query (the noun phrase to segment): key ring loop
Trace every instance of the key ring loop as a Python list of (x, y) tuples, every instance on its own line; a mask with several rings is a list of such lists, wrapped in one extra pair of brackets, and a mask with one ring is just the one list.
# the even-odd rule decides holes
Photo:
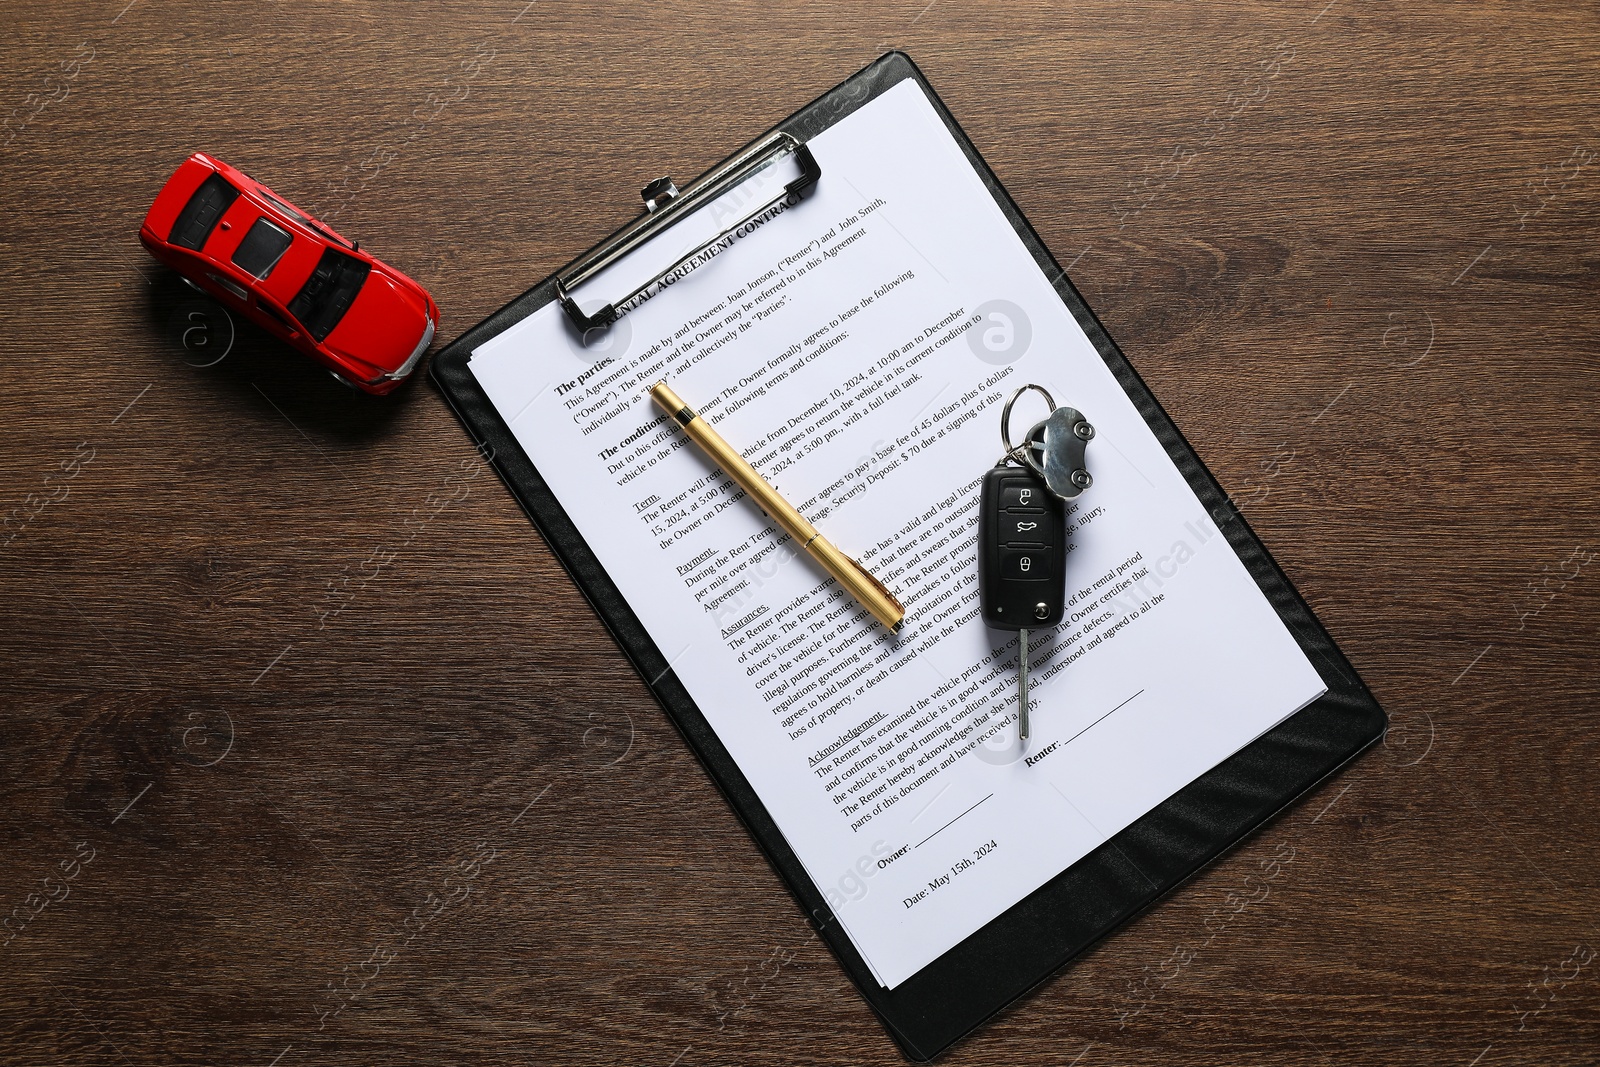
[(1005, 451), (1002, 461), (1013, 460), (1020, 464), (1025, 462), (1026, 443), (1021, 446), (1013, 446), (1010, 441), (1009, 432), (1009, 421), (1014, 403), (1024, 393), (1030, 390), (1036, 391), (1042, 395), (1052, 412), (1056, 411), (1056, 406), (1050, 393), (1042, 386), (1031, 383), (1018, 388), (1006, 403), (1002, 413), (1001, 435)]

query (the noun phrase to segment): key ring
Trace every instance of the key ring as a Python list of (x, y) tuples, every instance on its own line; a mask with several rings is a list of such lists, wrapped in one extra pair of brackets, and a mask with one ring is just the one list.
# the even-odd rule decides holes
[(1042, 386), (1030, 383), (1018, 388), (1012, 395), (1003, 408), (1001, 430), (1002, 442), (1005, 448), (1001, 462), (1014, 461), (1021, 465), (1032, 466), (1026, 463), (1025, 454), (1028, 446), (1027, 442), (1020, 446), (1012, 446), (1009, 437), (1009, 420), (1014, 403), (1025, 391), (1034, 390), (1041, 394), (1052, 412), (1056, 411), (1056, 406), (1050, 393)]

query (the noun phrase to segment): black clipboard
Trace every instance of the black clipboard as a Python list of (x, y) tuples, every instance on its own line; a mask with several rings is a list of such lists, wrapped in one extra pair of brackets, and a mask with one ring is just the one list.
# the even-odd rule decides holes
[[(471, 351), (548, 303), (564, 299), (573, 278), (591, 274), (650, 235), (657, 207), (678, 192), (656, 182), (644, 190), (651, 212), (473, 327), (435, 357), (430, 371), (434, 381), (651, 689), (898, 1045), (911, 1060), (929, 1061), (1168, 891), (1187, 880), (1381, 737), (1387, 718), (1364, 684), (1093, 314), (914, 63), (904, 53), (890, 52), (790, 117), (694, 184), (705, 189), (781, 143), (803, 143), (903, 80), (917, 82), (1044, 273), (1328, 686), (1326, 694), (1196, 780), (893, 990), (879, 986), (752, 788), (468, 369)], [(607, 305), (587, 321), (603, 321), (617, 310)]]

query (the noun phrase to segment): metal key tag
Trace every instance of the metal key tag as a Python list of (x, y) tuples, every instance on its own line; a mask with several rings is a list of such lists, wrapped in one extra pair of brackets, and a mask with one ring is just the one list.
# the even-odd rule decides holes
[[(1086, 443), (1094, 437), (1094, 428), (1079, 411), (1071, 407), (1057, 407), (1048, 391), (1041, 386), (1030, 384), (1016, 390), (1003, 409), (1001, 432), (1007, 458), (1019, 460), (1043, 480), (1052, 493), (1069, 503), (1093, 483), (1085, 464)], [(1030, 429), (1022, 445), (1012, 446), (1009, 432), (1011, 410), (1016, 400), (1029, 389), (1039, 392), (1051, 409), (1051, 414)]]

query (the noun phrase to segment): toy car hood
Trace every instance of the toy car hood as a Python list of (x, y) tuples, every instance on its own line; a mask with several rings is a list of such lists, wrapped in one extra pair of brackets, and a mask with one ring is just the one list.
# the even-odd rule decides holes
[(324, 345), (387, 374), (399, 371), (431, 337), (435, 325), (425, 304), (416, 294), (376, 265), (345, 315), (324, 341)]

